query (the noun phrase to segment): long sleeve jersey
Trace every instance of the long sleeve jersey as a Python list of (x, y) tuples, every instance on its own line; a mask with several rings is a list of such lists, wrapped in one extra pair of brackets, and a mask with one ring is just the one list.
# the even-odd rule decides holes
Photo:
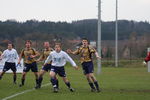
[(2, 54), (3, 55), (1, 55), (3, 60), (4, 58), (6, 62), (15, 63), (16, 61), (17, 58), (18, 60), (18, 54), (16, 50), (14, 49), (8, 50), (10, 49), (6, 49)]
[(54, 51), (50, 53), (45, 62), (45, 64), (49, 62), (50, 61), (52, 61), (52, 66), (59, 67), (61, 67), (65, 65), (67, 60), (69, 62), (70, 62), (74, 68), (76, 65), (76, 64), (72, 59), (66, 52), (62, 51), (59, 52), (59, 53), (55, 51)]

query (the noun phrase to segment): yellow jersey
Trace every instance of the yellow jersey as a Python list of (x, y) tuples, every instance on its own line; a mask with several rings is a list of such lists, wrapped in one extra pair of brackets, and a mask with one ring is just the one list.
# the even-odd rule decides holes
[(31, 58), (30, 56), (32, 55), (36, 55), (38, 53), (34, 48), (30, 48), (28, 49), (26, 48), (22, 50), (21, 53), (21, 57), (25, 58), (24, 59), (24, 63), (30, 64), (36, 61), (35, 58)]
[(91, 46), (85, 47), (82, 46), (80, 47), (76, 50), (73, 52), (73, 54), (78, 55), (80, 55), (80, 61), (81, 63), (86, 62), (92, 61), (92, 56), (94, 52), (95, 54), (96, 50), (92, 47)]
[[(43, 50), (41, 55), (40, 58), (40, 59), (45, 60), (46, 60), (49, 55), (53, 50), (52, 48), (48, 48), (50, 49), (45, 49)], [(51, 60), (50, 62), (47, 64), (51, 64)]]

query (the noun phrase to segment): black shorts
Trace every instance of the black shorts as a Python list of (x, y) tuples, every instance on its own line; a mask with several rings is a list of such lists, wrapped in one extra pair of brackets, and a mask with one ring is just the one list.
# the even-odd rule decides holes
[(14, 72), (16, 72), (17, 71), (16, 66), (16, 64), (15, 63), (5, 62), (5, 64), (3, 70), (5, 72), (9, 70), (10, 69)]
[(83, 62), (82, 65), (83, 73), (86, 74), (84, 75), (89, 74), (94, 72), (93, 62), (91, 61), (89, 62)]
[(51, 70), (51, 64), (47, 64), (41, 68), (43, 69), (41, 70), (47, 71), (47, 72)]
[(30, 68), (32, 72), (38, 72), (38, 69), (37, 64), (38, 63), (34, 62), (30, 64), (25, 63), (24, 65), (23, 72), (29, 72)]
[(52, 66), (51, 69), (51, 71), (55, 72), (57, 74), (61, 77), (66, 77), (66, 75), (64, 67), (65, 66), (59, 67)]

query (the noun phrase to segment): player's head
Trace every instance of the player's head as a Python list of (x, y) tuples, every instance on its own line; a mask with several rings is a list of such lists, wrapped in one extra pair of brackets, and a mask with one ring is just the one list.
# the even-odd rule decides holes
[(82, 38), (82, 45), (84, 46), (88, 46), (89, 44), (89, 40), (86, 38)]
[(56, 43), (55, 46), (55, 50), (56, 52), (60, 52), (61, 50), (61, 43)]
[(32, 44), (33, 43), (29, 40), (26, 40), (25, 45), (27, 48), (30, 48)]
[(46, 41), (45, 43), (44, 41), (44, 46), (46, 49), (50, 47), (50, 45), (48, 41)]
[(13, 45), (10, 41), (8, 44), (8, 48), (10, 51), (13, 47)]

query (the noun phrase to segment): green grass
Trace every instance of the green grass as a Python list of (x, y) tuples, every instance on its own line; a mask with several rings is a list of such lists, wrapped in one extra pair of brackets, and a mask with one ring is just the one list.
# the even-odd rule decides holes
[[(69, 91), (63, 82), (60, 76), (59, 78), (60, 88), (59, 93), (54, 93), (53, 94), (51, 85), (42, 88), (37, 90), (34, 90), (30, 92), (20, 95), (10, 99), (11, 100), (150, 100), (150, 73), (147, 72), (147, 68), (145, 67), (136, 67), (138, 68), (132, 67), (118, 67), (120, 68), (106, 67), (102, 68), (102, 72), (100, 75), (96, 75), (102, 89), (102, 93), (94, 93), (90, 92), (90, 89), (86, 80), (82, 73), (82, 69), (78, 70), (78, 71), (67, 65), (66, 68), (67, 75), (73, 87), (75, 88), (76, 92), (72, 93)], [(0, 80), (0, 99), (7, 97), (19, 92), (33, 88), (35, 84), (34, 77), (33, 73), (29, 72), (26, 78), (27, 79), (24, 87), (21, 88), (17, 86), (20, 82), (21, 74), (18, 74), (18, 76), (17, 85), (12, 84), (12, 74), (5, 74), (2, 80)], [(44, 75), (44, 79), (43, 84), (49, 83), (49, 75), (48, 73)]]

